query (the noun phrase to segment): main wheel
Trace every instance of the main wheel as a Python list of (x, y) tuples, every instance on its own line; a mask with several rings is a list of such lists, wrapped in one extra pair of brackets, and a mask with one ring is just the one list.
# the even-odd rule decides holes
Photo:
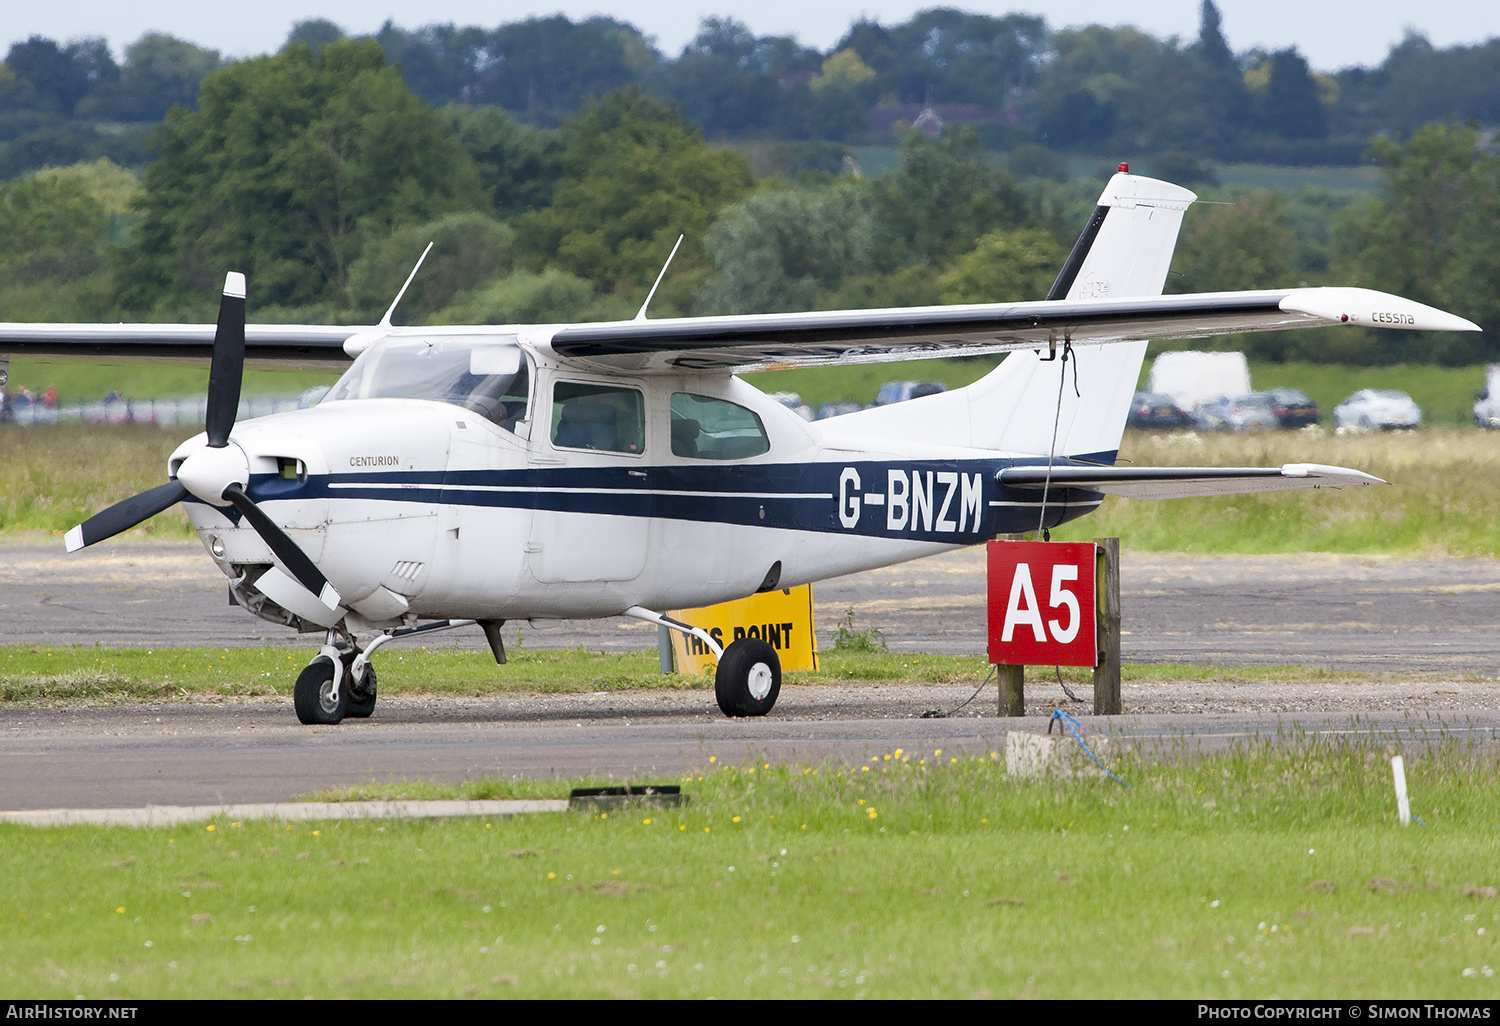
[(345, 674), (344, 678), (347, 697), (345, 713), (350, 718), (368, 718), (374, 711), (377, 694), (377, 677), (373, 665), (367, 662), (361, 679), (354, 681), (352, 669), (356, 654), (351, 652), (342, 658)]
[(299, 721), (304, 724), (337, 724), (345, 717), (349, 690), (347, 685), (339, 689), (337, 701), (333, 697), (334, 665), (328, 657), (320, 656), (312, 661), (298, 676), (294, 689), (294, 707)]
[(721, 710), (730, 717), (763, 716), (772, 709), (779, 694), (781, 679), (780, 661), (773, 647), (759, 638), (742, 638), (726, 647), (717, 667), (715, 682), (716, 699)]

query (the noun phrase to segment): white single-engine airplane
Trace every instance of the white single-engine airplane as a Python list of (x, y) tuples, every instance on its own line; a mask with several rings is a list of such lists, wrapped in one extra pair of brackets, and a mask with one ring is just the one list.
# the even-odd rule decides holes
[[(1363, 472), (1307, 463), (1268, 468), (1155, 468), (1114, 466), (1147, 340), (1344, 324), (1428, 330), (1479, 331), (1471, 321), (1391, 295), (1345, 287), (1161, 296), (1183, 213), (1196, 195), (1171, 184), (1132, 175), (1121, 165), (1044, 302), (649, 320), (582, 324), (493, 327), (392, 327), (390, 311), (376, 328), (245, 326), (245, 276), (229, 273), (217, 325), (0, 325), (0, 351), (28, 354), (212, 356), (206, 429), (171, 454), (167, 483), (109, 507), (66, 534), (69, 552), (104, 540), (181, 501), (210, 556), (227, 577), (232, 601), (262, 618), (327, 638), (294, 687), (295, 712), (304, 724), (370, 716), (377, 699), (373, 652), (395, 638), (478, 623), (503, 664), (500, 626), (509, 619), (635, 617), (698, 637), (717, 658), (716, 701), (728, 716), (764, 715), (775, 704), (782, 674), (774, 648), (757, 638), (720, 642), (660, 611), (696, 607), (900, 562), (1006, 534), (1054, 527), (1095, 510), (1106, 493), (1152, 499), (1378, 483)], [(759, 368), (1010, 352), (993, 372), (969, 387), (808, 424), (734, 374)], [(234, 423), (246, 358), (355, 361), (315, 408)]]

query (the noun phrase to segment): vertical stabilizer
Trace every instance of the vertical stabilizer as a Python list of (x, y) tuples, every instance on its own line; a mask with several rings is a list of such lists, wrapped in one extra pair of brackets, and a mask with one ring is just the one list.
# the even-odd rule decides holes
[[(851, 429), (864, 433), (1033, 454), (1048, 454), (1056, 425), (1056, 454), (1113, 462), (1148, 343), (1142, 342), (1080, 347), (1065, 364), (1060, 344), (1056, 360), (1030, 351), (1012, 353), (990, 374), (969, 387), (839, 418)], [(1047, 298), (1088, 301), (1161, 295), (1185, 209), (1197, 198), (1192, 192), (1169, 183), (1121, 172), (1112, 177)]]
[[(993, 374), (973, 385), (974, 443), (985, 447), (1045, 454), (1052, 444), (1054, 420), (1058, 428), (1055, 454), (1114, 460), (1147, 346), (1146, 342), (1079, 348), (1061, 386), (1062, 404), (1058, 411), (1059, 377), (1065, 370), (1061, 359), (1049, 362), (1033, 352), (1011, 354)], [(1047, 298), (1077, 300), (1130, 298), (1161, 295), (1185, 209), (1197, 198), (1192, 192), (1171, 184), (1122, 172), (1113, 176)]]

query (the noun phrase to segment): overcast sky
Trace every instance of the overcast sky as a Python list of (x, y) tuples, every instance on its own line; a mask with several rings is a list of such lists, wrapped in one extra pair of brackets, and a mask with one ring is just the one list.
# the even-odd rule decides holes
[[(445, 22), (486, 27), (561, 12), (576, 20), (601, 12), (639, 27), (667, 56), (675, 56), (695, 32), (701, 17), (728, 15), (748, 25), (757, 35), (792, 34), (806, 44), (826, 50), (863, 14), (887, 25), (907, 20), (914, 12), (937, 5), (901, 0), (606, 0), (502, 1), (488, 0), (260, 0), (254, 3), (206, 3), (201, 0), (155, 0), (151, 4), (103, 0), (0, 0), (5, 45), (38, 34), (60, 40), (103, 35), (117, 52), (147, 31), (163, 31), (235, 57), (277, 50), (294, 23), (309, 18), (328, 18), (352, 33), (371, 33), (387, 18), (406, 28)], [(1478, 42), (1500, 34), (1500, 4), (1492, 0), (1366, 0), (1331, 3), (1310, 0), (1218, 0), (1228, 41), (1233, 49), (1298, 47), (1318, 70), (1377, 64), (1409, 28), (1422, 32), (1437, 46)], [(975, 12), (1001, 14), (1017, 10), (1044, 15), (1051, 26), (1131, 23), (1156, 35), (1196, 36), (1199, 0), (1164, 0), (1132, 5), (1127, 16), (1118, 0), (1046, 0), (1032, 3), (983, 2), (952, 5)]]

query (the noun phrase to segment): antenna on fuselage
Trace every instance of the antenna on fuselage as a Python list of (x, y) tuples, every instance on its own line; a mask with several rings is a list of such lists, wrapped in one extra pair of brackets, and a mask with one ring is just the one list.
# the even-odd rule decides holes
[(394, 312), (419, 270), (433, 246), (433, 242), (429, 242), (426, 248), (388, 309), (379, 323), (379, 327), (386, 328), (392, 327), (392, 319)]
[(646, 311), (666, 272), (685, 236), (680, 234), (678, 239), (650, 291), (645, 301), (634, 319), (638, 321), (646, 320)]

